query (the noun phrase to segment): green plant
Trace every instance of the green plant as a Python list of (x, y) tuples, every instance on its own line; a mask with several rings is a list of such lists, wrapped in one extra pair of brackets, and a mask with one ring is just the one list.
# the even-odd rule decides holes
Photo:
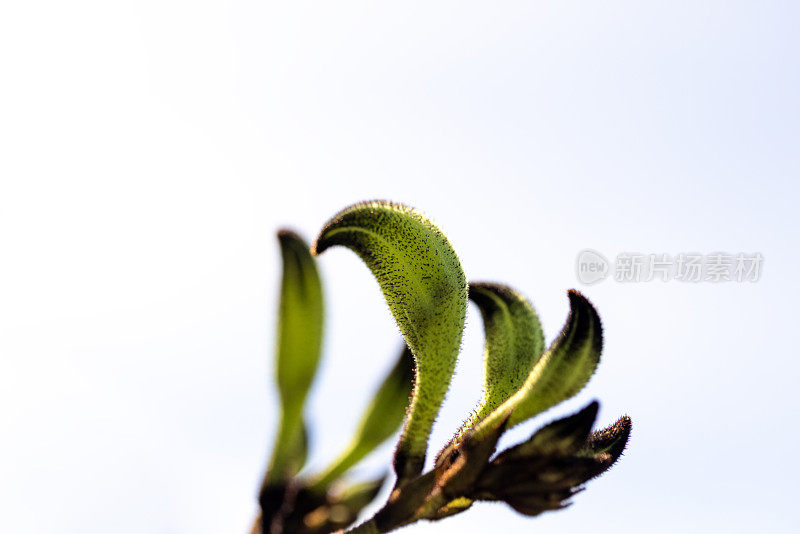
[[(395, 484), (386, 504), (372, 517), (347, 533), (385, 533), (422, 519), (437, 520), (466, 511), (476, 501), (503, 501), (520, 513), (531, 516), (564, 507), (586, 482), (608, 470), (623, 453), (632, 426), (627, 415), (605, 430), (592, 431), (599, 403), (593, 402), (575, 414), (549, 423), (520, 444), (495, 454), (498, 441), (503, 432), (578, 394), (597, 367), (602, 349), (602, 325), (593, 305), (577, 291), (569, 290), (570, 314), (558, 338), (546, 349), (541, 325), (532, 305), (521, 295), (505, 285), (467, 282), (459, 261), (446, 237), (421, 213), (400, 204), (373, 200), (343, 209), (325, 225), (311, 249), (293, 232), (279, 231), (283, 265), (278, 334), (277, 381), (281, 404), (280, 423), (272, 456), (260, 493), (261, 513), (252, 532), (324, 534), (351, 526), (362, 509), (377, 496), (385, 478), (344, 486), (343, 474), (402, 427), (393, 462)], [(365, 412), (353, 442), (327, 469), (315, 475), (297, 476), (307, 457), (307, 435), (302, 410), (319, 361), (323, 319), (322, 290), (314, 256), (337, 244), (357, 253), (374, 274), (407, 345)], [(486, 338), (484, 395), (474, 412), (435, 458), (433, 469), (423, 472), (430, 431), (449, 385), (459, 351), (468, 298), (476, 304), (482, 316)]]

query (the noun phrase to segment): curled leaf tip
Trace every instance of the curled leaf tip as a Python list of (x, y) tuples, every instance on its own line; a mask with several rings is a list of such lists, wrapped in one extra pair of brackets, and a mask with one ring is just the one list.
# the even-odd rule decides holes
[(287, 227), (283, 227), (278, 229), (276, 233), (279, 240), (292, 239), (304, 243), (305, 241), (300, 234), (296, 231), (292, 229)]
[(574, 330), (579, 340), (585, 339), (590, 341), (592, 350), (596, 355), (598, 364), (603, 344), (603, 335), (602, 321), (594, 306), (591, 303), (580, 291), (573, 289), (569, 289), (568, 294), (571, 310), (568, 319), (568, 324), (574, 319)]
[(415, 216), (425, 218), (422, 214), (413, 208), (403, 204), (381, 199), (362, 201), (353, 204), (342, 209), (329, 219), (322, 228), (317, 238), (311, 246), (311, 253), (317, 256), (332, 246), (339, 244), (346, 245), (345, 243), (333, 238), (333, 234), (343, 226), (346, 225), (354, 213), (370, 214), (374, 215), (384, 210), (393, 210), (399, 213), (408, 213)]
[(565, 327), (546, 353), (539, 360), (531, 372), (521, 390), (520, 401), (511, 417), (511, 424), (516, 424), (536, 415), (572, 397), (582, 390), (594, 372), (599, 362), (602, 349), (602, 325), (598, 314), (589, 301), (579, 291), (572, 290), (568, 292), (570, 311)]
[(632, 421), (629, 416), (625, 415), (618, 419), (615, 423), (603, 429), (591, 433), (587, 440), (585, 450), (597, 455), (603, 453), (607, 453), (611, 458), (613, 463), (617, 461), (623, 453), (627, 445), (632, 428)]

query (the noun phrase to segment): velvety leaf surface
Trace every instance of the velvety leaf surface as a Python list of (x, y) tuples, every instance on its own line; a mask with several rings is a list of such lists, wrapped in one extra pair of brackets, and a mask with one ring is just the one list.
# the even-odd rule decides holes
[(525, 381), (534, 365), (541, 356), (545, 346), (543, 332), (538, 316), (530, 303), (520, 294), (507, 286), (488, 283), (471, 283), (469, 287), (469, 297), (479, 308), (483, 321), (485, 336), (484, 371), (484, 396), (467, 426), (482, 418), (518, 391)]
[(336, 245), (345, 246), (357, 253), (370, 269), (377, 280), (392, 313), (416, 361), (416, 375), (411, 405), (395, 456), (395, 467), (401, 479), (416, 475), (423, 467), (429, 433), (448, 388), (454, 369), (463, 331), (467, 296), (466, 280), (458, 258), (446, 237), (427, 217), (407, 206), (383, 201), (373, 201), (354, 205), (342, 211), (324, 226), (315, 244), (316, 254)]
[(570, 302), (570, 313), (564, 328), (552, 345), (536, 363), (519, 391), (481, 421), (476, 428), (490, 427), (495, 419), (508, 416), (510, 411), (509, 428), (530, 418), (572, 397), (583, 388), (596, 369), (602, 349), (602, 326), (597, 312), (588, 300), (575, 290), (570, 290), (568, 294)]

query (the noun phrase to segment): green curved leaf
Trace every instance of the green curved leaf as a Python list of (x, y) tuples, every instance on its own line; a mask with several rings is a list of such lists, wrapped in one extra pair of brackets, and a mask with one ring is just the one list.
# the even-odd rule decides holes
[(353, 440), (341, 455), (323, 472), (310, 484), (317, 491), (323, 492), (338, 478), (395, 433), (403, 422), (411, 395), (414, 378), (414, 358), (409, 348), (405, 345), (395, 364), (378, 389), (363, 415)]
[(483, 320), (485, 335), (484, 378), (484, 392), (482, 400), (466, 427), (481, 419), (518, 391), (525, 381), (533, 367), (544, 351), (545, 343), (541, 324), (537, 315), (531, 304), (520, 294), (507, 286), (488, 283), (469, 283), (469, 297), (478, 306)]
[(285, 480), (298, 472), (305, 461), (306, 441), (303, 414), (304, 404), (318, 367), (321, 351), (324, 309), (322, 287), (315, 260), (303, 239), (291, 231), (281, 230), (278, 234), (282, 257), (283, 268), (279, 308), (277, 343), (276, 379), (281, 405), (280, 422), (272, 457), (266, 478), (272, 482)]
[(425, 216), (409, 207), (384, 201), (373, 201), (354, 205), (340, 212), (323, 228), (314, 247), (317, 254), (335, 245), (348, 247), (358, 254), (375, 276), (397, 324), (416, 360), (416, 377), (409, 413), (395, 454), (395, 469), (400, 480), (419, 474), (423, 466), (430, 431), (450, 383), (460, 346), (466, 309), (467, 285), (459, 260), (445, 235)]
[(602, 349), (602, 327), (600, 319), (595, 309), (585, 297), (575, 290), (568, 291), (571, 310), (565, 326), (553, 344), (536, 363), (519, 391), (502, 404), (474, 427), (478, 434), (493, 426), (496, 419), (510, 415), (508, 426), (510, 428), (574, 396), (585, 386), (597, 367)]

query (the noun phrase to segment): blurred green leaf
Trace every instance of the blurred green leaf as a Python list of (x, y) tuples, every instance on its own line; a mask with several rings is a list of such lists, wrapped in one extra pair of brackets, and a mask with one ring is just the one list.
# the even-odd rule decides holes
[(344, 489), (336, 495), (336, 501), (340, 504), (347, 507), (356, 516), (364, 508), (373, 501), (380, 491), (387, 477), (385, 475), (375, 479), (361, 482), (352, 485)]
[(395, 433), (402, 423), (405, 416), (412, 390), (414, 378), (414, 359), (409, 348), (405, 345), (395, 364), (383, 381), (362, 417), (355, 435), (351, 443), (337, 459), (310, 484), (318, 491), (326, 490), (329, 485)]
[(384, 201), (375, 201), (357, 204), (343, 210), (324, 226), (314, 247), (317, 255), (335, 244), (348, 247), (359, 255), (375, 276), (392, 313), (416, 361), (416, 378), (409, 412), (395, 455), (395, 469), (401, 481), (420, 473), (424, 464), (429, 434), (450, 383), (460, 346), (466, 309), (467, 285), (459, 260), (445, 235), (425, 216), (409, 207)]
[(307, 450), (305, 427), (303, 421), (304, 404), (318, 367), (321, 351), (324, 309), (322, 287), (315, 260), (303, 239), (291, 231), (283, 230), (278, 233), (282, 257), (283, 267), (278, 319), (278, 338), (276, 375), (281, 407), (280, 421), (274, 450), (266, 478), (272, 482), (285, 480), (297, 473), (303, 466)]
[(469, 287), (469, 297), (478, 306), (483, 320), (485, 335), (484, 378), (484, 393), (481, 402), (466, 426), (470, 427), (475, 422), (481, 419), (518, 391), (525, 381), (534, 365), (542, 355), (545, 347), (543, 332), (538, 316), (530, 303), (520, 294), (509, 287), (503, 285), (486, 283), (471, 283)]
[(536, 363), (519, 391), (502, 404), (476, 425), (479, 434), (486, 428), (491, 428), (496, 419), (506, 417), (510, 411), (509, 428), (526, 420), (576, 395), (585, 385), (596, 369), (602, 349), (602, 327), (600, 319), (595, 309), (585, 297), (575, 290), (570, 290), (568, 294), (570, 302), (570, 313), (564, 328), (552, 345)]

